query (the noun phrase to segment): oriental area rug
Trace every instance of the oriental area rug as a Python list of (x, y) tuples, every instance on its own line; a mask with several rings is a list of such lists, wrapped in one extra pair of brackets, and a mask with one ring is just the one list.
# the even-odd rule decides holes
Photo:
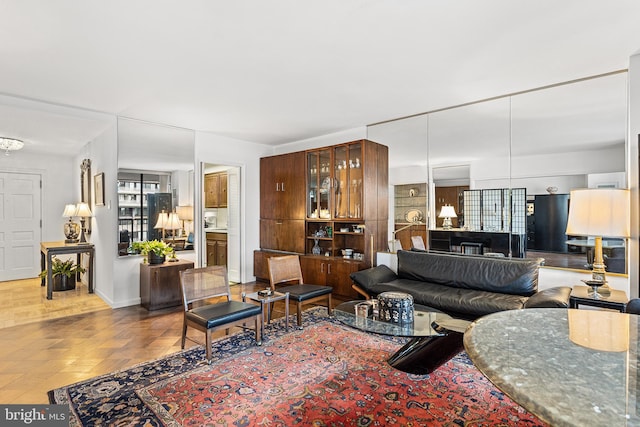
[(325, 308), (316, 308), (304, 312), (304, 329), (285, 330), (283, 321), (276, 321), (266, 327), (263, 345), (256, 345), (251, 331), (242, 332), (213, 342), (214, 360), (210, 366), (205, 361), (204, 349), (199, 346), (124, 370), (50, 391), (50, 403), (70, 405), (70, 425), (79, 426), (117, 425), (124, 426), (359, 426), (545, 426), (541, 421), (524, 410), (495, 388), (462, 353), (429, 375), (414, 375), (395, 370), (385, 360), (402, 345), (403, 339), (365, 333), (342, 325), (337, 320), (327, 317)]

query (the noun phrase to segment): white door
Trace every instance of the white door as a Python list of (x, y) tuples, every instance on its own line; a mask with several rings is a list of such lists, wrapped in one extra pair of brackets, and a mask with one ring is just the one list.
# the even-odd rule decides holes
[(37, 174), (0, 172), (0, 281), (16, 280), (36, 277), (40, 271), (41, 210), (41, 177)]
[(236, 167), (231, 167), (227, 170), (228, 178), (228, 211), (227, 234), (227, 267), (229, 280), (235, 282), (241, 283), (240, 258), (241, 251), (240, 236), (240, 216), (241, 212), (240, 201), (240, 168)]

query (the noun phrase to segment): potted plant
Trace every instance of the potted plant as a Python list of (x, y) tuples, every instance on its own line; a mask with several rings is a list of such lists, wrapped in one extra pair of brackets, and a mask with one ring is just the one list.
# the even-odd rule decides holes
[(164, 242), (156, 240), (149, 241), (133, 242), (132, 247), (133, 250), (147, 257), (149, 264), (160, 264), (164, 262), (167, 255), (173, 254), (173, 249), (171, 246)]
[[(75, 289), (76, 285), (76, 278), (78, 273), (83, 273), (87, 270), (74, 262), (73, 259), (68, 259), (63, 261), (54, 256), (53, 255), (51, 264), (52, 280), (52, 285), (53, 291), (62, 291)], [(40, 278), (47, 278), (47, 270), (45, 270), (40, 273)]]

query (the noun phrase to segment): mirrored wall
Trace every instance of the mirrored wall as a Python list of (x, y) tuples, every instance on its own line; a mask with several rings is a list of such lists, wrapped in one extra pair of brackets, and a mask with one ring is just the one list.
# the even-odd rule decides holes
[(194, 132), (190, 130), (145, 122), (124, 118), (118, 118), (118, 254), (122, 256), (135, 254), (131, 247), (132, 242), (150, 240), (163, 240), (173, 246), (177, 251), (194, 249), (197, 232), (193, 233), (194, 205), (194, 151), (195, 137)]
[[(434, 232), (442, 229), (441, 209), (445, 205), (454, 205), (457, 215), (452, 228), (466, 231), (514, 233), (514, 211), (527, 223), (515, 232), (521, 242), (521, 252), (535, 256), (542, 253), (547, 266), (589, 269), (588, 246), (568, 244), (575, 236), (566, 236), (561, 232), (566, 226), (566, 218), (557, 218), (552, 212), (568, 211), (568, 194), (575, 188), (626, 187), (625, 148), (627, 121), (627, 72), (619, 71), (596, 77), (520, 93), (369, 126), (366, 137), (390, 147), (390, 183), (396, 185), (427, 183), (429, 195), (424, 214), (427, 227)], [(503, 202), (492, 201), (490, 210), (485, 206), (477, 212), (472, 212), (472, 206), (464, 206), (465, 192), (487, 191), (487, 197), (493, 197), (493, 190), (517, 189), (525, 196), (515, 202), (512, 191)], [(559, 236), (553, 236), (560, 246), (549, 245), (548, 230), (561, 230)], [(395, 212), (396, 228), (403, 216), (401, 212)], [(486, 215), (486, 223), (471, 215)], [(561, 207), (547, 207), (549, 203), (560, 203)], [(516, 256), (512, 246), (506, 255)], [(626, 272), (626, 267), (618, 267), (616, 272)]]

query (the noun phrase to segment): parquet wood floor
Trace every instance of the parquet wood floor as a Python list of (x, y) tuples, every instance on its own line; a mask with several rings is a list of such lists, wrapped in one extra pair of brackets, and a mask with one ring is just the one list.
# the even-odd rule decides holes
[[(139, 306), (111, 309), (100, 300), (104, 306), (88, 301), (99, 297), (87, 294), (86, 289), (54, 293), (54, 299), (34, 302), (35, 307), (19, 307), (21, 299), (19, 289), (5, 290), (10, 283), (17, 288), (35, 286), (40, 289), (39, 281), (4, 282), (0, 294), (2, 304), (1, 317), (11, 318), (21, 313), (28, 317), (33, 313), (33, 320), (24, 324), (0, 328), (0, 404), (48, 404), (47, 391), (59, 387), (158, 358), (180, 350), (182, 315), (181, 307), (150, 312)], [(264, 284), (232, 285), (234, 299), (241, 300), (240, 294), (264, 288)], [(189, 329), (189, 336), (201, 342), (204, 338), (203, 334)], [(277, 303), (273, 317), (283, 316), (282, 305)], [(80, 312), (90, 306), (94, 307), (94, 311)], [(187, 348), (196, 344), (187, 340)], [(6, 302), (4, 298), (13, 298), (13, 303)], [(51, 302), (57, 306), (52, 309)]]

